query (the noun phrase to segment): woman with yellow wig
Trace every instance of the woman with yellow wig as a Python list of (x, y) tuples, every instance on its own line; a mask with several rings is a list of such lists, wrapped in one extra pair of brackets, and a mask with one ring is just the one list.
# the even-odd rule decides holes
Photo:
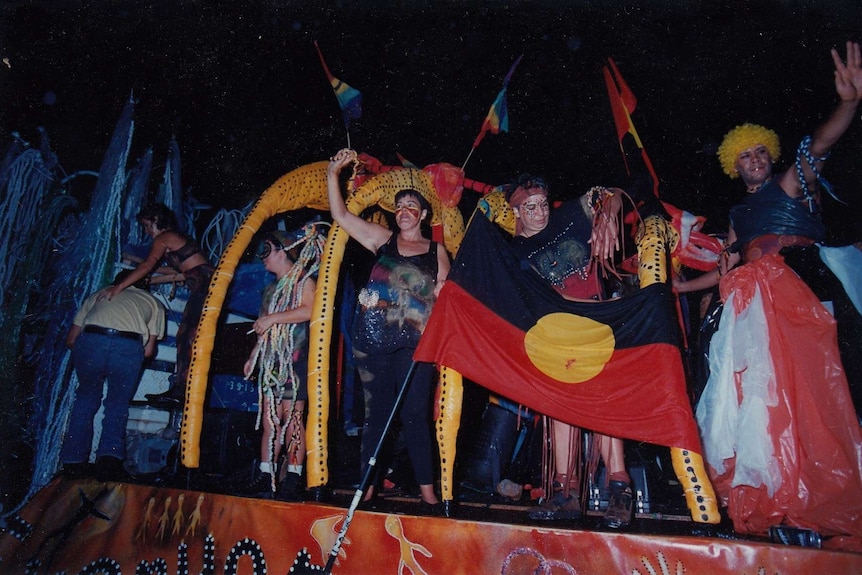
[[(740, 178), (748, 191), (743, 201), (731, 209), (728, 245), (718, 270), (688, 282), (675, 284), (679, 291), (693, 291), (719, 283), (724, 306), (718, 330), (711, 340), (709, 378), (697, 408), (697, 417), (714, 486), (737, 531), (758, 534), (787, 525), (814, 530), (830, 537), (833, 546), (862, 550), (862, 438), (838, 344), (837, 320), (847, 317), (859, 324), (860, 317), (845, 289), (825, 263), (825, 229), (820, 218), (818, 185), (832, 192), (819, 172), (832, 147), (850, 126), (862, 96), (862, 56), (857, 43), (847, 42), (846, 65), (834, 48), (835, 86), (840, 102), (830, 117), (798, 146), (793, 166), (784, 173), (773, 174), (773, 164), (780, 152), (778, 137), (770, 130), (754, 124), (739, 125), (726, 135), (717, 153), (722, 167), (731, 178)], [(849, 257), (858, 257), (861, 252), (850, 246)], [(830, 301), (831, 310), (821, 302)]]

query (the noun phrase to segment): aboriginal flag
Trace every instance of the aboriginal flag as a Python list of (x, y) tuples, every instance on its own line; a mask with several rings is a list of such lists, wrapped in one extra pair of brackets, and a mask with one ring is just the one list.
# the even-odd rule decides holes
[(701, 452), (699, 438), (687, 394), (679, 345), (680, 335), (670, 286), (657, 283), (620, 299), (603, 302), (572, 302), (561, 297), (540, 275), (519, 261), (499, 229), (478, 212), (473, 217), (449, 275), (432, 312), (413, 359), (447, 366), (486, 388), (558, 420), (613, 436)]

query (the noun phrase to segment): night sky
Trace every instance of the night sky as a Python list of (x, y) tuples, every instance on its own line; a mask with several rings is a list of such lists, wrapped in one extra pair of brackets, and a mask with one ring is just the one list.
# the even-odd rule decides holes
[[(723, 231), (728, 207), (742, 195), (740, 184), (722, 175), (714, 152), (725, 131), (748, 120), (776, 128), (786, 157), (836, 104), (829, 48), (862, 38), (862, 9), (857, 1), (551, 2), (388, 1), (332, 2), (87, 2), (59, 1), (0, 4), (0, 138), (4, 151), (14, 130), (35, 145), (39, 126), (44, 126), (65, 171), (97, 170), (120, 111), (131, 93), (137, 101), (132, 162), (151, 145), (155, 154), (153, 193), (157, 189), (169, 140), (175, 134), (181, 149), (184, 186), (198, 199), (217, 207), (238, 208), (255, 198), (280, 175), (309, 162), (325, 159), (348, 142), (341, 114), (313, 46), (317, 40), (334, 75), (363, 93), (363, 116), (350, 126), (351, 146), (390, 164), (398, 163), (396, 152), (420, 166), (443, 161), (461, 166), (511, 63), (524, 54), (508, 88), (510, 132), (487, 136), (466, 165), (466, 177), (497, 185), (524, 171), (547, 176), (554, 197), (568, 198), (596, 185), (623, 185), (626, 178), (600, 69), (612, 56), (639, 100), (633, 120), (661, 179), (662, 198), (708, 218), (707, 231)], [(857, 121), (836, 149), (824, 173), (852, 205), (826, 213), (837, 236), (855, 236), (859, 230), (862, 122)]]

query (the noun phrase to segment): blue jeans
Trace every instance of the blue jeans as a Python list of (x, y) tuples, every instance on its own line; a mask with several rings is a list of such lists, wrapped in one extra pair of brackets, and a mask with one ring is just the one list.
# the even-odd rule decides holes
[(83, 332), (76, 340), (72, 353), (72, 362), (78, 378), (78, 387), (60, 457), (61, 463), (79, 463), (88, 462), (93, 439), (93, 420), (102, 402), (103, 382), (107, 381), (107, 392), (104, 402), (104, 415), (101, 438), (96, 452), (97, 456), (108, 456), (125, 459), (125, 437), (130, 403), (136, 391), (144, 358), (143, 344), (130, 339)]

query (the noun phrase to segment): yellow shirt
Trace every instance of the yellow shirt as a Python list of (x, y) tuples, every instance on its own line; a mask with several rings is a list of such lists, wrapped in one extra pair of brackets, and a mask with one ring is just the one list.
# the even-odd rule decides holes
[(92, 325), (141, 334), (145, 344), (150, 335), (155, 335), (157, 339), (162, 339), (165, 334), (166, 325), (164, 306), (153, 296), (147, 291), (130, 286), (109, 300), (105, 299), (98, 301), (98, 292), (88, 297), (84, 302), (73, 319), (74, 324), (82, 327)]

